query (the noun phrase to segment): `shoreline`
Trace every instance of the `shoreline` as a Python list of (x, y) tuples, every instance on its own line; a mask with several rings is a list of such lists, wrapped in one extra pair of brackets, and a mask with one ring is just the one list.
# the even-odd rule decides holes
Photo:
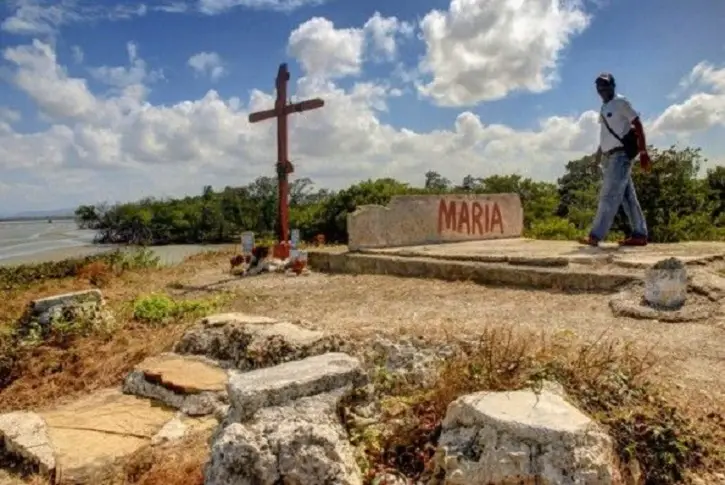
[[(107, 245), (93, 244), (58, 248), (27, 254), (15, 256), (0, 260), (0, 267), (9, 267), (27, 264), (34, 264), (83, 257), (102, 253), (125, 247), (117, 245)], [(160, 258), (162, 265), (171, 265), (179, 263), (189, 256), (208, 251), (213, 251), (233, 246), (230, 244), (212, 244), (206, 245), (190, 244), (188, 245), (147, 246)]]

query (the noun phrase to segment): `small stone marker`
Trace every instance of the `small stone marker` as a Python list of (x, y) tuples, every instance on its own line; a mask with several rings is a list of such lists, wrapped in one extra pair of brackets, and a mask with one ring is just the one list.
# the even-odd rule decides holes
[(376, 205), (360, 206), (355, 212), (348, 214), (347, 227), (350, 250), (476, 240), (483, 240), (521, 237), (523, 229), (523, 210), (518, 194), (447, 194), (445, 195), (429, 195), (395, 196), (387, 207)]
[(249, 231), (241, 233), (241, 238), (242, 254), (251, 254), (253, 249), (255, 245), (255, 236), (254, 232)]
[(670, 309), (677, 309), (684, 305), (687, 295), (687, 289), (688, 285), (686, 268), (683, 262), (676, 258), (670, 258), (660, 261), (647, 271), (645, 275), (645, 290), (644, 297), (647, 303), (655, 308)]

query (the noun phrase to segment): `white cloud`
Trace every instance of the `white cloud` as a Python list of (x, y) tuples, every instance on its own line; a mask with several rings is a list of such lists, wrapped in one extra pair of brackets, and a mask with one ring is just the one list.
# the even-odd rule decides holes
[(198, 0), (198, 7), (201, 12), (211, 15), (222, 13), (236, 7), (241, 7), (253, 9), (279, 11), (286, 12), (307, 6), (314, 6), (323, 4), (327, 0)]
[(199, 74), (207, 75), (212, 81), (216, 81), (226, 73), (224, 63), (218, 53), (214, 52), (199, 52), (189, 58), (187, 62), (190, 67), (195, 70)]
[(397, 53), (397, 36), (410, 37), (414, 32), (413, 26), (409, 23), (404, 21), (400, 21), (395, 17), (382, 17), (379, 12), (375, 12), (373, 16), (365, 23), (364, 29), (369, 35), (373, 51), (382, 54), (384, 58), (390, 60), (394, 59)]
[(658, 133), (672, 133), (689, 134), (693, 132), (705, 130), (718, 125), (725, 126), (725, 67), (718, 69), (708, 62), (701, 62), (695, 66), (689, 74), (680, 82), (680, 90), (699, 89), (682, 102), (671, 105), (658, 117), (653, 122), (653, 132)]
[(393, 60), (397, 52), (397, 37), (411, 36), (413, 29), (409, 23), (400, 21), (395, 17), (382, 17), (377, 11), (361, 28), (336, 28), (332, 21), (322, 17), (314, 17), (298, 26), (289, 36), (288, 45), (288, 52), (299, 60), (307, 75), (324, 78), (336, 78), (360, 74), (367, 48), (375, 55), (381, 55), (383, 59)]
[[(52, 35), (63, 25), (103, 19), (108, 20), (122, 20), (145, 15), (149, 7), (142, 3), (120, 3), (111, 6), (101, 5), (91, 0), (8, 0), (8, 7), (14, 12), (0, 24), (0, 28), (7, 32), (18, 35)], [(152, 8), (157, 10), (167, 5), (165, 2)]]
[(139, 57), (137, 44), (133, 42), (128, 42), (126, 46), (129, 62), (129, 66), (102, 66), (88, 69), (92, 76), (97, 80), (106, 84), (119, 88), (124, 88), (133, 85), (141, 85), (147, 83), (152, 83), (164, 78), (162, 70), (148, 70), (145, 61)]
[(289, 36), (288, 51), (298, 59), (306, 73), (313, 76), (328, 77), (332, 78), (358, 74), (361, 70), (364, 42), (364, 34), (362, 30), (356, 28), (336, 29), (333, 23), (326, 18), (314, 17), (297, 27)]
[(452, 0), (447, 12), (435, 10), (427, 14), (420, 23), (427, 49), (420, 70), (433, 78), (428, 83), (419, 85), (419, 91), (439, 105), (448, 106), (464, 106), (502, 98), (514, 90), (540, 92), (550, 89), (556, 78), (557, 63), (561, 54), (572, 38), (588, 26), (590, 20), (578, 0)]

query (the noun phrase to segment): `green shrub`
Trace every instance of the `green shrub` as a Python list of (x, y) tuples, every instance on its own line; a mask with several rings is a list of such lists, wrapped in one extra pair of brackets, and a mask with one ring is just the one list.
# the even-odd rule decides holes
[(161, 326), (169, 323), (175, 320), (180, 320), (184, 318), (197, 318), (208, 314), (214, 311), (218, 308), (228, 299), (230, 295), (226, 294), (219, 295), (211, 299), (193, 300), (175, 300), (167, 295), (161, 294), (150, 294), (136, 299), (133, 303), (133, 318), (140, 322), (155, 326)]

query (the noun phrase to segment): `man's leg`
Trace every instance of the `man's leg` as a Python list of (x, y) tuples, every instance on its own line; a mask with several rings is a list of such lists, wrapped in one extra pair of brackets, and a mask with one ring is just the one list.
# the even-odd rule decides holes
[(613, 154), (609, 155), (604, 167), (604, 174), (597, 212), (590, 233), (590, 241), (595, 242), (601, 241), (605, 239), (610, 229), (619, 207), (622, 203), (629, 179), (630, 173), (631, 163), (623, 152), (616, 152)]
[(642, 212), (637, 196), (635, 187), (630, 173), (623, 197), (622, 206), (632, 229), (632, 235), (619, 243), (626, 245), (645, 245), (647, 242), (648, 232), (645, 218)]

